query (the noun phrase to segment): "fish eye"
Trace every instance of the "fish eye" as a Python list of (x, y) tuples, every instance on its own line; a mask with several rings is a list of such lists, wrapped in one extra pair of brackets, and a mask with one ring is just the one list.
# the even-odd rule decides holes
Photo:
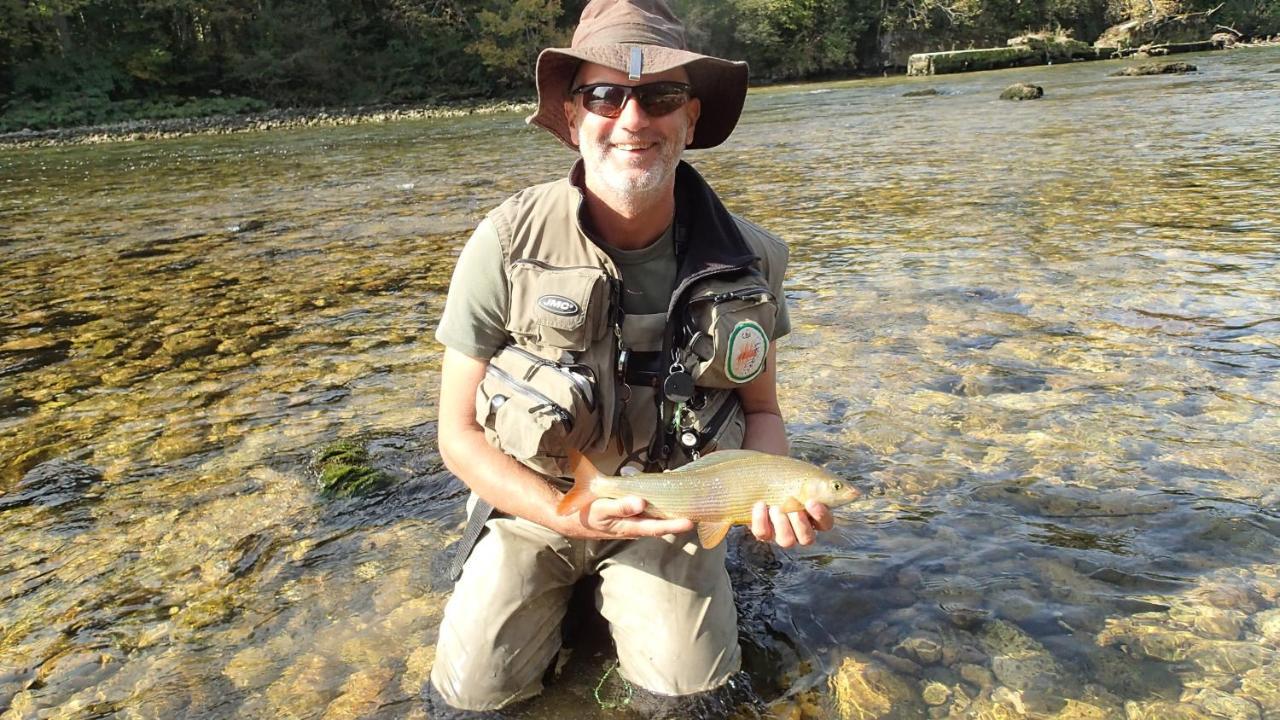
[(833, 483), (833, 488), (835, 491), (839, 491), (843, 489), (843, 486), (841, 482), (837, 481)]

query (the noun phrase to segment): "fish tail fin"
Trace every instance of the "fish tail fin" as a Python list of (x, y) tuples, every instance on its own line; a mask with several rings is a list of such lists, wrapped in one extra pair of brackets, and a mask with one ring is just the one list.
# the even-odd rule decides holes
[(557, 508), (557, 512), (562, 515), (568, 515), (578, 511), (593, 501), (596, 497), (590, 490), (591, 484), (600, 474), (599, 470), (581, 453), (572, 449), (567, 453), (574, 477), (574, 486), (560, 501)]

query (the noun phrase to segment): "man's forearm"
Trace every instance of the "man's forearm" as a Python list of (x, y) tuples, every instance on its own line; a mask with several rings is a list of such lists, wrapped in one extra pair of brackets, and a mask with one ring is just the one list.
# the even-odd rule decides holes
[(559, 532), (563, 532), (562, 519), (555, 510), (562, 495), (545, 478), (489, 444), (481, 429), (457, 431), (440, 440), (441, 455), (447, 467), (474, 492), (495, 508), (504, 513), (529, 520)]
[(789, 445), (783, 421), (779, 414), (766, 411), (747, 413), (745, 417), (745, 431), (743, 443), (743, 448), (765, 452), (784, 456), (789, 454)]

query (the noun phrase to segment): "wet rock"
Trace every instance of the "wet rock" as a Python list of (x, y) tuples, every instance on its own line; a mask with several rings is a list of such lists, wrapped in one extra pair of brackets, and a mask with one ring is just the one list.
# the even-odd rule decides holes
[(908, 91), (903, 93), (902, 97), (925, 97), (943, 95), (937, 88), (925, 88), (921, 89)]
[(58, 347), (65, 341), (46, 335), (35, 335), (11, 340), (0, 344), (0, 353), (30, 352), (48, 350)]
[(1114, 647), (1091, 647), (1085, 660), (1090, 670), (1090, 675), (1110, 691), (1122, 697), (1152, 697), (1173, 700), (1177, 699), (1182, 686), (1167, 664), (1150, 662), (1128, 655)]
[(924, 665), (936, 664), (942, 660), (942, 644), (938, 637), (921, 634), (917, 634), (903, 640), (894, 651), (896, 654), (904, 656)]
[(1190, 628), (1199, 635), (1210, 639), (1229, 640), (1239, 640), (1249, 616), (1239, 611), (1218, 609), (1213, 607), (1195, 606), (1190, 608), (1175, 608), (1170, 611), (1170, 618)]
[(1114, 77), (1123, 77), (1146, 76), (1164, 74), (1180, 74), (1197, 71), (1197, 66), (1184, 62), (1172, 62), (1168, 63), (1148, 63), (1124, 68), (1110, 74)]
[(369, 453), (363, 445), (354, 441), (344, 440), (332, 443), (322, 448), (316, 453), (312, 466), (318, 474), (317, 482), (322, 492), (333, 497), (349, 497), (366, 495), (390, 485), (394, 478), (385, 472), (370, 465)]
[(1256, 702), (1216, 690), (1202, 689), (1189, 698), (1191, 702), (1203, 709), (1214, 718), (1222, 718), (1226, 720), (1262, 720), (1262, 710)]
[(946, 704), (951, 698), (951, 690), (945, 685), (939, 682), (931, 682), (925, 683), (921, 693), (922, 698), (927, 705), (932, 706), (938, 706)]
[(338, 697), (326, 707), (320, 720), (350, 720), (366, 717), (381, 706), (380, 697), (383, 691), (394, 680), (394, 672), (388, 667), (374, 667), (356, 672), (345, 681), (340, 689)]
[(102, 471), (82, 463), (61, 459), (54, 459), (39, 464), (27, 471), (19, 481), (13, 492), (0, 497), (0, 510), (33, 505), (49, 508), (56, 508), (79, 500), (89, 494), (103, 479)]
[(66, 360), (69, 356), (72, 344), (69, 340), (53, 340), (43, 337), (15, 340), (5, 345), (6, 349), (0, 349), (0, 377), (28, 372), (49, 366)]
[(221, 341), (216, 337), (210, 335), (203, 331), (190, 331), (167, 337), (162, 343), (161, 348), (172, 360), (174, 364), (179, 364), (188, 359), (204, 357), (216, 351)]
[(1252, 618), (1252, 622), (1256, 631), (1268, 641), (1273, 644), (1280, 645), (1280, 609), (1271, 609), (1259, 613)]
[(432, 666), (434, 663), (435, 649), (434, 645), (429, 643), (418, 646), (405, 661), (405, 669), (400, 678), (400, 686), (402, 691), (408, 695), (416, 697), (424, 691), (429, 680)]
[(828, 681), (838, 717), (842, 720), (874, 720), (918, 717), (922, 712), (917, 696), (910, 683), (874, 661), (857, 655), (846, 656)]
[(1148, 702), (1130, 701), (1125, 703), (1124, 709), (1127, 720), (1211, 720), (1211, 716), (1199, 708), (1194, 706), (1180, 703), (1160, 702)]
[(1247, 642), (1205, 641), (1189, 653), (1190, 660), (1204, 671), (1211, 674), (1234, 674), (1277, 662), (1277, 653), (1274, 649)]
[(956, 669), (960, 676), (967, 682), (981, 690), (989, 690), (995, 686), (995, 675), (987, 668), (980, 665), (969, 663), (960, 663)]
[(274, 654), (266, 647), (255, 645), (246, 648), (236, 653), (223, 669), (223, 673), (236, 688), (243, 689), (262, 686), (270, 679), (272, 670), (276, 659)]
[(318, 707), (325, 707), (338, 696), (337, 665), (329, 658), (314, 653), (299, 658), (297, 662), (286, 669), (282, 675), (266, 689), (265, 695), (273, 717), (310, 717)]
[(1261, 706), (1268, 709), (1280, 708), (1280, 663), (1248, 670), (1241, 679), (1239, 694), (1256, 702)]
[(1039, 711), (1061, 704), (1061, 699), (1065, 693), (1061, 690), (1065, 680), (1064, 669), (1047, 649), (1016, 625), (999, 619), (987, 622), (977, 631), (976, 635), (983, 648), (991, 657), (991, 670), (1000, 683), (1020, 693), (1031, 693), (1025, 699)]
[(949, 622), (957, 628), (966, 629), (972, 629), (991, 617), (991, 612), (983, 608), (977, 608), (957, 603), (943, 603), (938, 605)]
[(1044, 91), (1042, 87), (1037, 85), (1026, 83), (1017, 83), (1006, 88), (1000, 95), (1000, 99), (1018, 101), (1039, 99), (1043, 97)]

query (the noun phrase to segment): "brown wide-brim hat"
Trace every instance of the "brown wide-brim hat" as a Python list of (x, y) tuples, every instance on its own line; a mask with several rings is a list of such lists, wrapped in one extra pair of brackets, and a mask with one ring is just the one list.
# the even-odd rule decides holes
[(628, 74), (633, 83), (644, 84), (645, 77), (683, 66), (689, 76), (693, 96), (701, 101), (701, 110), (689, 149), (707, 148), (719, 145), (731, 134), (741, 113), (748, 86), (748, 68), (745, 62), (725, 60), (696, 53), (687, 49), (684, 27), (663, 0), (591, 0), (584, 10), (569, 48), (548, 48), (539, 55), (536, 70), (538, 109), (526, 121), (546, 129), (568, 146), (574, 148), (564, 110), (578, 66), (584, 61), (599, 64)]

